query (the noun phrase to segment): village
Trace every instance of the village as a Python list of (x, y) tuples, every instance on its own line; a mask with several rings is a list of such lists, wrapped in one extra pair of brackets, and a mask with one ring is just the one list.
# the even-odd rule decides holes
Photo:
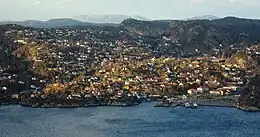
[[(97, 105), (119, 105), (129, 106), (138, 104), (143, 101), (159, 100), (169, 102), (179, 96), (187, 98), (214, 98), (224, 96), (239, 96), (239, 93), (244, 87), (250, 78), (254, 77), (256, 68), (251, 58), (259, 58), (260, 48), (257, 46), (245, 49), (238, 49), (236, 53), (232, 56), (227, 58), (220, 55), (219, 49), (214, 49), (214, 55), (208, 55), (200, 53), (198, 49), (194, 50), (197, 56), (185, 57), (181, 57), (177, 54), (180, 49), (176, 49), (175, 51), (169, 50), (172, 43), (168, 39), (164, 37), (158, 42), (150, 38), (140, 37), (132, 37), (123, 29), (105, 28), (107, 29), (91, 28), (81, 29), (73, 28), (47, 29), (39, 29), (10, 27), (5, 33), (6, 37), (11, 41), (13, 50), (12, 55), (24, 61), (28, 61), (29, 67), (27, 76), (21, 76), (13, 72), (8, 67), (0, 66), (0, 90), (3, 95), (1, 100), (10, 100), (17, 101), (24, 105), (39, 107), (73, 107)], [(153, 49), (155, 45), (160, 48)], [(192, 53), (188, 53), (185, 55), (192, 55)], [(230, 47), (234, 50), (233, 46)]]

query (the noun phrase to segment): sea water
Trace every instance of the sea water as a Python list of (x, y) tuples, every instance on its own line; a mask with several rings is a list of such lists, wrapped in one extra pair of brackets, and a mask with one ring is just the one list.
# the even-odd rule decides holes
[(102, 107), (80, 108), (70, 108), (66, 109), (58, 108), (45, 109), (41, 108), (29, 108), (16, 105), (2, 106), (0, 108), (0, 137), (260, 137), (260, 113), (251, 113), (238, 110), (233, 108), (200, 107), (196, 109), (189, 109), (181, 107), (173, 108), (154, 108), (152, 103), (144, 103), (138, 106), (128, 107)]

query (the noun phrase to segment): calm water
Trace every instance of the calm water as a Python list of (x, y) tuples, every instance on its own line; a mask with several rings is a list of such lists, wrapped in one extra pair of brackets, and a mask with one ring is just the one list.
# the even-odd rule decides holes
[(39, 109), (27, 108), (19, 106), (4, 106), (0, 107), (0, 137), (260, 137), (260, 113), (250, 113), (228, 108), (211, 108), (207, 107), (195, 109), (196, 110), (181, 108), (154, 108), (152, 103), (146, 103), (139, 106), (124, 108), (110, 107), (88, 108), (64, 109), (54, 108), (56, 109)]

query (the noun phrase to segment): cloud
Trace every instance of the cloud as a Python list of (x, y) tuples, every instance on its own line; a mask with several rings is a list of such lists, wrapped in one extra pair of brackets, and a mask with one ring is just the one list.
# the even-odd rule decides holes
[(56, 0), (57, 7), (61, 9), (65, 8), (69, 6), (71, 4), (72, 0)]
[(154, 2), (154, 0), (143, 0), (144, 3), (149, 3)]
[(260, 6), (259, 0), (230, 0), (228, 1), (232, 4), (234, 4), (242, 6), (248, 6), (253, 7)]
[(39, 0), (33, 0), (32, 5), (32, 6), (36, 6), (41, 4), (41, 1)]
[(201, 3), (205, 2), (205, 0), (189, 0), (190, 3)]

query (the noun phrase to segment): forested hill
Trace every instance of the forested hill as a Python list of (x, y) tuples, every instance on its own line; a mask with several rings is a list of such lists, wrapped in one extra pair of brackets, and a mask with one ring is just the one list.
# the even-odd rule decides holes
[(255, 44), (260, 42), (260, 32), (259, 34), (260, 26), (260, 20), (243, 19), (239, 18), (231, 17), (226, 17), (226, 18), (214, 20), (210, 21), (211, 20), (190, 20), (186, 21), (178, 20), (150, 21), (140, 21), (132, 19), (128, 19), (123, 21), (121, 25), (128, 29), (131, 32), (136, 35), (151, 36), (157, 38), (162, 38), (163, 36), (170, 40), (172, 43), (184, 45), (183, 46), (184, 49), (189, 50), (199, 49), (202, 51), (213, 49), (221, 44), (225, 47), (232, 45), (250, 45)]

